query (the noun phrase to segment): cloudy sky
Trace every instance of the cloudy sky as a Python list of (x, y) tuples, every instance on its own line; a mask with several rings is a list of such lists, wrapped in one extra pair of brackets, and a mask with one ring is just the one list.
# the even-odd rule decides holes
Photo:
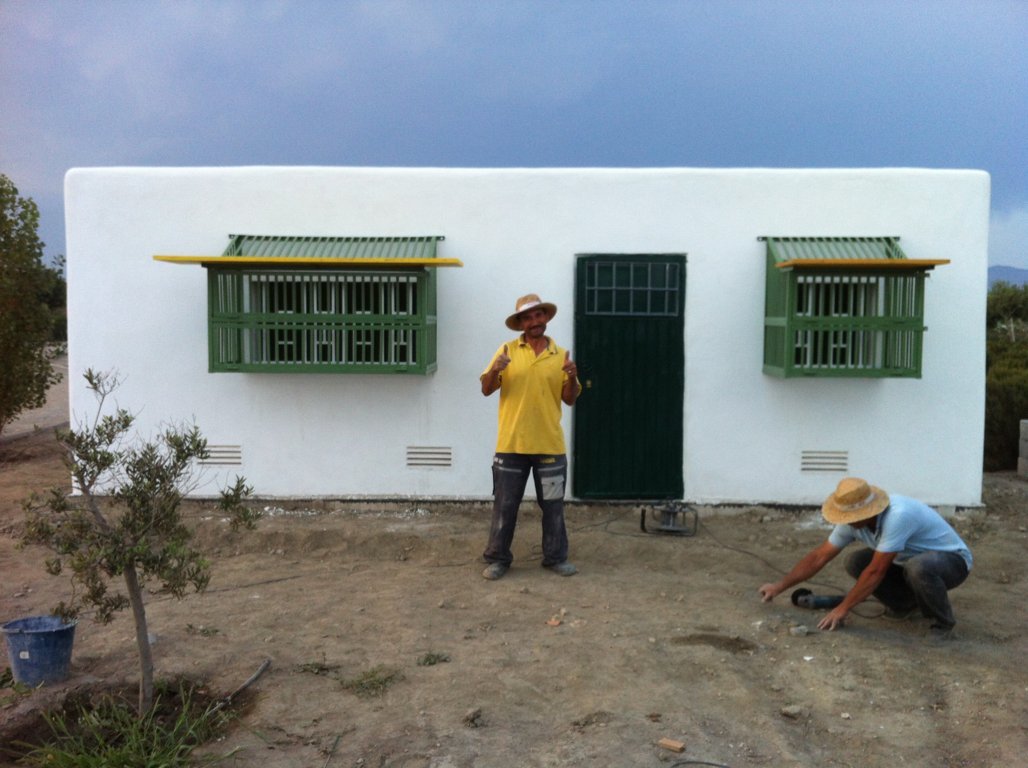
[(993, 178), (990, 263), (1028, 268), (1028, 0), (164, 0), (0, 0), (0, 170), (39, 205), (48, 258), (64, 253), (62, 190), (67, 169), (86, 166), (328, 165), (522, 167), (911, 167), (984, 169)]

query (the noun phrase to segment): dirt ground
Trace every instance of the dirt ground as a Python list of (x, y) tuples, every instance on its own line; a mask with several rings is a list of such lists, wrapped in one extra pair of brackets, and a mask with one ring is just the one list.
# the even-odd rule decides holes
[[(991, 474), (984, 480), (985, 509), (958, 511), (953, 523), (975, 552), (976, 568), (952, 597), (958, 620), (955, 639), (932, 643), (925, 619), (886, 620), (878, 603), (866, 602), (843, 630), (817, 632), (818, 612), (797, 608), (784, 596), (762, 605), (755, 591), (827, 534), (816, 510), (700, 507), (697, 535), (678, 537), (641, 532), (635, 507), (570, 505), (568, 515), (572, 557), (581, 573), (564, 579), (539, 568), (539, 516), (527, 503), (516, 539), (514, 568), (498, 583), (479, 577), (489, 511), (482, 505), (427, 502), (381, 505), (334, 502), (260, 503), (267, 513), (256, 532), (232, 533), (224, 522), (192, 504), (198, 540), (213, 563), (208, 592), (179, 601), (152, 595), (147, 608), (159, 677), (190, 676), (228, 694), (270, 659), (270, 666), (248, 690), (248, 706), (229, 734), (206, 751), (231, 755), (223, 765), (280, 768), (483, 768), (519, 766), (615, 766), (622, 768), (700, 764), (735, 766), (1022, 766), (1028, 751), (1028, 677), (1024, 668), (1028, 483), (1012, 474)], [(67, 481), (51, 436), (32, 432), (0, 442), (0, 621), (43, 613), (70, 593), (68, 581), (43, 572), (43, 550), (16, 548), (23, 498), (32, 490)], [(9, 737), (21, 717), (72, 690), (137, 678), (131, 619), (126, 613), (106, 628), (83, 619), (77, 627), (70, 680), (26, 695), (0, 689), (0, 742)], [(345, 684), (373, 672), (393, 680), (380, 697), (361, 697)], [(836, 593), (850, 584), (838, 557), (811, 588)], [(683, 753), (660, 746), (661, 738), (685, 742)]]

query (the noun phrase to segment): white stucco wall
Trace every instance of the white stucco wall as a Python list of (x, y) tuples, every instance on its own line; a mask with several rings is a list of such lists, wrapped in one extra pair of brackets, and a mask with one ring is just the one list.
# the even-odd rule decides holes
[[(496, 346), (513, 335), (502, 325), (517, 296), (534, 291), (561, 307), (549, 333), (572, 350), (574, 259), (581, 253), (686, 253), (684, 475), (686, 499), (699, 502), (820, 503), (840, 476), (799, 471), (802, 450), (848, 450), (850, 471), (889, 489), (941, 504), (974, 505), (980, 502), (984, 391), (984, 354), (989, 178), (984, 172), (935, 170), (449, 169), (245, 167), (73, 169), (66, 178), (70, 391), (73, 418), (87, 415), (92, 404), (79, 375), (88, 367), (119, 370), (124, 379), (117, 401), (138, 414), (140, 431), (148, 435), (170, 420), (194, 419), (212, 444), (243, 445), (243, 473), (262, 496), (487, 497), (491, 488), (489, 464), (495, 437), (496, 398), (482, 398), (476, 378)], [(218, 255), (232, 233), (327, 235), (444, 235), (439, 255), (463, 260), (465, 267), (440, 269), (438, 285), (438, 372), (428, 376), (213, 374), (207, 372), (206, 273), (202, 268), (154, 262), (154, 254)], [(927, 280), (922, 379), (779, 380), (762, 374), (764, 246), (756, 237), (772, 235), (898, 235), (909, 258), (951, 259)], [(452, 446), (452, 468), (408, 469), (405, 448), (412, 445)], [(207, 493), (232, 472), (211, 472)]]

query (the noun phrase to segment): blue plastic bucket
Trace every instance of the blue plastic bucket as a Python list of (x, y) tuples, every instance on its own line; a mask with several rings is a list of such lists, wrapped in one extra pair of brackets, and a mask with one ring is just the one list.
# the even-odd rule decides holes
[(16, 682), (35, 687), (42, 683), (57, 683), (67, 678), (72, 652), (75, 622), (67, 622), (55, 616), (38, 616), (14, 620), (2, 625), (13, 677)]

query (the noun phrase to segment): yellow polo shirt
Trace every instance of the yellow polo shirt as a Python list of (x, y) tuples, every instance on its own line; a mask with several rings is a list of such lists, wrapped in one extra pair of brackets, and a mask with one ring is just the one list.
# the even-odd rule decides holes
[(480, 377), (486, 375), (506, 345), (511, 362), (500, 376), (500, 393), (496, 453), (544, 454), (557, 455), (566, 453), (565, 439), (561, 426), (561, 391), (567, 377), (562, 368), (567, 351), (547, 336), (547, 348), (537, 356), (531, 346), (519, 337), (499, 347)]

